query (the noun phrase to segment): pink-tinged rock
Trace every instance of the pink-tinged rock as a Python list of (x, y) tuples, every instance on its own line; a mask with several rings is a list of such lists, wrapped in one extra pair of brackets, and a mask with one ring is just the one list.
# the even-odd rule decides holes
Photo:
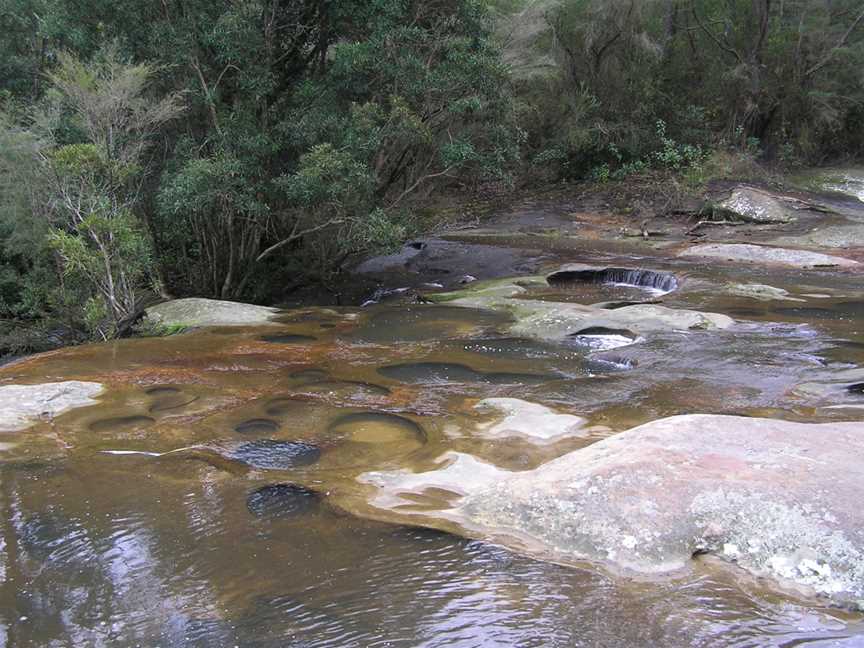
[(378, 503), (396, 504), (399, 492), (420, 491), (425, 483), (462, 494), (450, 509), (440, 512), (440, 518), (458, 522), (473, 535), (494, 539), (541, 558), (563, 562), (602, 561), (616, 568), (639, 573), (673, 572), (686, 567), (693, 554), (712, 553), (751, 572), (825, 596), (837, 604), (864, 608), (864, 423), (803, 424), (770, 419), (709, 415), (686, 415), (662, 419), (616, 435), (525, 472), (508, 472), (490, 466), (470, 468), (471, 480), (464, 480), (468, 456), (450, 457), (442, 469), (427, 473), (395, 473), (369, 481), (382, 488)]

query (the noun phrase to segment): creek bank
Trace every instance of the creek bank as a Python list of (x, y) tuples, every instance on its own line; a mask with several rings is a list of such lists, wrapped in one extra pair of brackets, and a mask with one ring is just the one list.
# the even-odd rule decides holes
[(378, 488), (372, 506), (394, 511), (429, 487), (461, 494), (448, 509), (423, 514), (458, 523), (472, 535), (490, 538), (532, 555), (564, 562), (599, 561), (628, 572), (647, 574), (673, 573), (687, 566), (694, 555), (709, 553), (777, 583), (829, 598), (834, 604), (864, 609), (864, 510), (859, 506), (864, 494), (864, 425), (857, 423), (804, 424), (778, 420), (718, 415), (684, 415), (661, 419), (621, 433), (565, 455), (529, 471), (509, 472), (466, 454), (451, 452), (441, 457), (442, 468), (420, 474), (404, 470), (363, 474), (359, 479)]

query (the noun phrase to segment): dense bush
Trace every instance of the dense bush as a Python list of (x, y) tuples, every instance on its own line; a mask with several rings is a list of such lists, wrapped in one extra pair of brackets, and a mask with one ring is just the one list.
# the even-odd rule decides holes
[[(7, 105), (2, 137), (20, 144), (5, 152), (2, 181), (17, 188), (3, 196), (4, 249), (0, 275), (0, 304), (8, 314), (59, 315), (58, 304), (77, 304), (73, 319), (103, 337), (118, 333), (154, 290), (236, 299), (271, 300), (300, 275), (328, 281), (349, 256), (399, 244), (413, 229), (412, 205), (442, 185), (468, 185), (489, 178), (507, 181), (521, 142), (505, 69), (490, 39), (492, 23), (485, 4), (475, 0), (318, 2), (314, 0), (267, 0), (110, 3), (105, 0), (0, 0), (0, 17), (19, 38), (1, 45), (0, 88)], [(55, 276), (45, 289), (53, 298), (26, 291), (27, 277), (37, 272)], [(24, 261), (15, 248), (24, 231), (38, 244), (38, 261)]]
[(721, 148), (758, 149), (764, 156), (786, 163), (816, 163), (864, 154), (864, 9), (858, 0), (563, 0), (545, 6), (544, 27), (533, 40), (533, 47), (547, 53), (553, 64), (520, 81), (519, 96), (527, 119), (533, 163), (569, 178), (669, 162), (671, 149)]

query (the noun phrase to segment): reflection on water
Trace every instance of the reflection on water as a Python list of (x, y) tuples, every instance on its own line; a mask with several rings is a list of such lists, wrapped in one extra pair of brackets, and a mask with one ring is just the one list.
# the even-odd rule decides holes
[[(500, 315), (443, 306), (378, 306), (346, 320), (336, 311), (286, 313), (280, 338), (263, 339), (261, 330), (207, 331), (159, 340), (137, 340), (73, 349), (3, 369), (5, 380), (21, 382), (89, 378), (109, 385), (99, 404), (5, 437), (0, 462), (0, 646), (619, 646), (791, 646), (847, 638), (850, 646), (864, 636), (859, 617), (769, 590), (765, 584), (704, 561), (672, 580), (635, 581), (608, 573), (600, 566), (564, 567), (532, 560), (488, 544), (433, 530), (408, 528), (393, 520), (361, 520), (367, 494), (354, 479), (360, 472), (398, 468), (427, 469), (447, 450), (467, 452), (509, 469), (526, 469), (614, 432), (661, 416), (699, 411), (823, 420), (822, 403), (793, 393), (796, 384), (830, 377), (839, 361), (833, 354), (860, 355), (858, 302), (848, 298), (805, 305), (814, 312), (710, 296), (714, 308), (749, 320), (729, 331), (660, 334), (611, 352), (510, 337)], [(494, 440), (471, 434), (484, 415), (473, 408), (478, 399), (493, 396), (523, 398), (588, 418), (592, 435), (540, 447), (523, 440)], [(453, 495), (442, 491), (417, 504), (430, 506)]]

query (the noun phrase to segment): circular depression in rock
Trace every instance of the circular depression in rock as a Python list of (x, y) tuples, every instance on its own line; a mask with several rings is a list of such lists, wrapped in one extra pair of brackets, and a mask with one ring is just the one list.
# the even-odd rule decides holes
[(318, 339), (312, 336), (299, 334), (284, 333), (282, 334), (270, 334), (261, 336), (259, 339), (265, 342), (277, 344), (305, 344), (314, 342)]
[(257, 418), (245, 421), (235, 426), (234, 431), (240, 434), (267, 434), (275, 432), (280, 428), (280, 423), (269, 419)]
[(304, 369), (293, 372), (289, 375), (290, 378), (307, 382), (323, 381), (329, 378), (328, 372), (324, 370), (316, 368), (307, 368), (309, 369)]
[(151, 399), (153, 403), (149, 409), (149, 413), (155, 413), (169, 411), (181, 408), (198, 400), (198, 395), (189, 394), (178, 388), (169, 386), (158, 386), (146, 390), (146, 394)]
[(158, 387), (153, 387), (146, 390), (145, 393), (149, 396), (156, 398), (163, 397), (171, 395), (175, 395), (182, 392), (182, 390), (176, 387), (166, 386), (156, 386)]
[(319, 460), (321, 452), (317, 446), (309, 443), (298, 441), (285, 441), (269, 439), (261, 439), (242, 444), (230, 453), (230, 458), (240, 461), (255, 468), (278, 470), (284, 470), (314, 464)]
[(569, 335), (568, 339), (572, 342), (587, 349), (600, 351), (613, 349), (632, 344), (637, 341), (638, 335), (630, 330), (597, 326), (585, 328)]
[(330, 396), (340, 398), (350, 398), (359, 399), (376, 396), (385, 396), (390, 394), (390, 390), (382, 386), (359, 381), (337, 380), (322, 380), (305, 383), (296, 387), (298, 393)]
[(462, 307), (433, 305), (404, 305), (397, 308), (391, 308), (375, 314), (350, 336), (355, 339), (372, 342), (417, 341), (462, 337), (480, 329), (493, 328), (509, 320), (507, 316), (496, 312)]
[(155, 423), (154, 419), (150, 417), (138, 415), (131, 415), (133, 416), (115, 417), (97, 420), (93, 422), (89, 425), (89, 429), (94, 432), (101, 432), (125, 430), (129, 430), (137, 428), (147, 427)]
[(554, 287), (566, 287), (586, 283), (636, 287), (658, 292), (666, 293), (676, 290), (678, 286), (678, 281), (674, 274), (649, 270), (614, 267), (598, 268), (576, 268), (570, 269), (566, 267), (547, 276), (547, 283)]
[(268, 402), (264, 412), (269, 416), (283, 416), (294, 413), (298, 410), (308, 406), (308, 401), (286, 397), (276, 398)]
[(427, 439), (426, 434), (420, 425), (409, 419), (397, 415), (381, 412), (363, 412), (344, 415), (333, 422), (328, 430), (333, 434), (354, 442), (371, 444), (384, 443), (416, 442), (425, 443)]
[(283, 483), (265, 486), (254, 491), (247, 497), (247, 509), (255, 516), (261, 518), (277, 518), (292, 517), (313, 511), (320, 506), (321, 496), (315, 491), (293, 483)]
[(500, 372), (485, 373), (477, 371), (465, 365), (453, 363), (421, 362), (390, 365), (379, 368), (378, 373), (388, 378), (410, 384), (439, 383), (476, 383), (499, 384), (537, 384), (559, 378), (551, 375)]

